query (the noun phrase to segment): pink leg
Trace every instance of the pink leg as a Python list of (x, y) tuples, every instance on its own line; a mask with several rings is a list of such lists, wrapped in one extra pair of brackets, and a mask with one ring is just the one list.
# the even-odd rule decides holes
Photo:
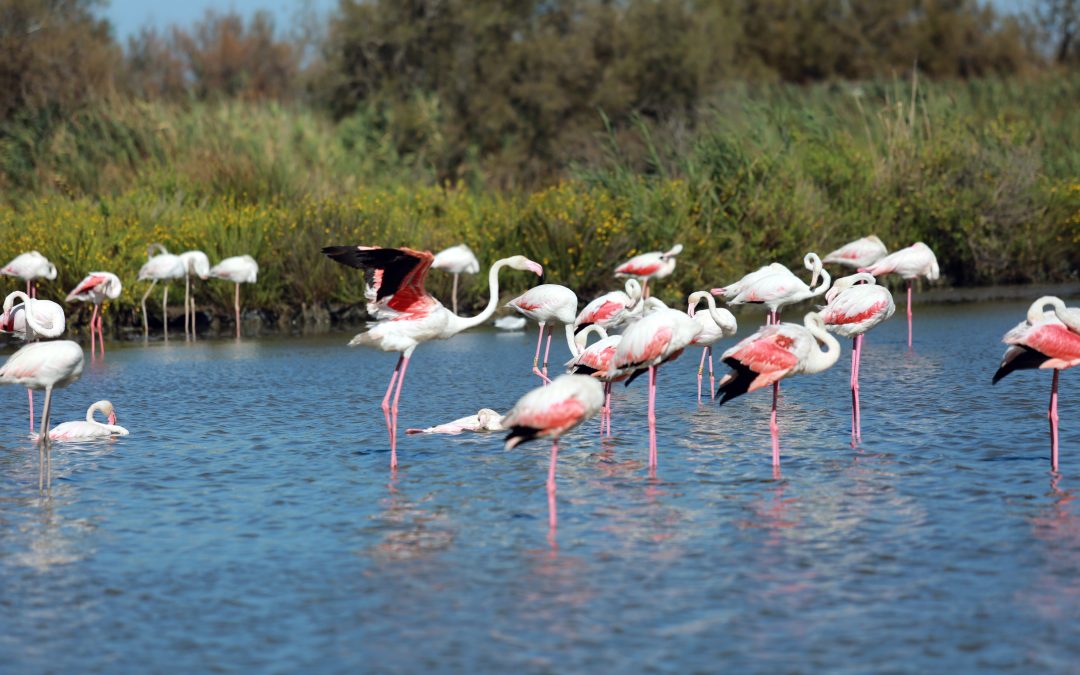
[(645, 278), (642, 284), (642, 299), (649, 299), (649, 278)]
[(95, 303), (93, 307), (90, 325), (91, 347), (91, 355), (93, 359), (96, 352), (96, 345), (95, 336), (98, 307)]
[(777, 417), (777, 405), (779, 386), (779, 382), (773, 383), (773, 400), (770, 424), (770, 428), (772, 439), (772, 463), (774, 467), (779, 467), (780, 463), (780, 454), (778, 430)]
[(857, 440), (861, 441), (861, 414), (859, 398), (859, 376), (861, 368), (861, 353), (864, 337), (863, 335), (858, 335), (857, 342), (855, 368), (855, 412), (856, 432)]
[(27, 389), (29, 402), (29, 412), (30, 430), (32, 434), (35, 430), (34, 419), (34, 409), (33, 394), (31, 389)]
[(649, 466), (654, 469), (658, 463), (656, 439), (655, 395), (656, 393), (656, 366), (649, 367), (649, 388), (648, 411), (649, 433)]
[(545, 329), (545, 324), (540, 322), (539, 326), (540, 328), (536, 350), (534, 356), (534, 360), (532, 372), (543, 380), (545, 385), (548, 381), (543, 372), (539, 368), (539, 359), (541, 346), (543, 341), (543, 337)]
[(103, 310), (98, 315), (98, 326), (99, 342), (98, 342), (101, 355), (104, 359), (105, 350), (104, 345), (103, 322)]
[(701, 405), (701, 396), (702, 382), (704, 367), (709, 348), (705, 347), (703, 349), (698, 371), (697, 374), (698, 400), (698, 404)]
[(547, 489), (549, 508), (549, 526), (552, 531), (557, 527), (557, 518), (555, 498), (556, 496), (556, 484), (555, 480), (558, 451), (558, 437), (553, 442), (551, 450), (548, 477), (546, 485)]
[(912, 281), (909, 280), (907, 284), (907, 307), (908, 333), (908, 346), (910, 350), (912, 347), (912, 311), (911, 307), (912, 291)]
[(392, 430), (391, 433), (391, 469), (396, 469), (397, 465), (396, 452), (397, 429), (398, 425), (397, 419), (398, 415), (398, 403), (403, 385), (407, 368), (409, 362), (409, 358), (403, 356), (400, 373), (391, 411)]
[(392, 441), (392, 432), (390, 412), (390, 401), (395, 384), (398, 378), (404, 356), (401, 355), (398, 360), (394, 370), (388, 387), (381, 404), (381, 408), (384, 413), (384, 418), (388, 432), (391, 436)]
[(548, 362), (551, 343), (554, 332), (554, 327), (549, 331), (545, 349), (544, 358), (542, 366), (542, 376), (546, 384), (549, 384), (551, 381), (547, 374), (548, 372)]
[(611, 401), (612, 383), (608, 382), (605, 386), (605, 399), (606, 427), (608, 437), (612, 436), (611, 423)]
[(708, 350), (709, 368), (710, 390), (710, 396), (711, 400), (715, 400), (716, 387), (713, 366), (713, 351), (711, 345), (706, 349)]
[(36, 294), (37, 286), (36, 282), (27, 282), (30, 287), (31, 291), (29, 295), (36, 300), (37, 296)]
[(1060, 370), (1055, 369), (1052, 384), (1052, 390), (1048, 415), (1050, 423), (1051, 435), (1051, 467), (1052, 471), (1058, 471), (1059, 461), (1058, 426), (1059, 417), (1057, 408), (1058, 392), (1058, 381)]
[(857, 348), (858, 342), (857, 337), (852, 339), (852, 346), (850, 372), (849, 379), (849, 387), (851, 391), (852, 405), (850, 418), (851, 424), (851, 430), (852, 448), (856, 443), (856, 418), (855, 414), (856, 400), (856, 374)]

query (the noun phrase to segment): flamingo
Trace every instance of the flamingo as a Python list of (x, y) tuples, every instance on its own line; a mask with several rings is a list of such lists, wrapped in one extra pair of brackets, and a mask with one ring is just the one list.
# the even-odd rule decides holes
[[(6, 297), (3, 306), (3, 313), (0, 317), (0, 332), (7, 332), (24, 341), (58, 338), (65, 331), (66, 319), (63, 310), (56, 302), (32, 298), (21, 291), (15, 291)], [(29, 421), (31, 434), (34, 430), (34, 406), (32, 389), (28, 389), (29, 413)], [(16, 299), (23, 300), (18, 304), (13, 304)]]
[(855, 268), (865, 267), (874, 263), (887, 255), (888, 251), (881, 239), (874, 235), (870, 235), (850, 242), (826, 255), (823, 261), (825, 263), (833, 263)]
[(57, 277), (57, 269), (47, 258), (38, 251), (34, 250), (29, 252), (18, 255), (0, 270), (0, 274), (19, 277), (25, 280), (27, 285), (26, 295), (36, 298), (36, 279), (41, 278), (52, 280)]
[(95, 331), (99, 337), (100, 351), (104, 357), (103, 314), (101, 306), (106, 299), (117, 299), (122, 291), (122, 285), (118, 276), (110, 272), (91, 272), (66, 296), (65, 302), (71, 302), (76, 301), (93, 303), (93, 308), (90, 327), (91, 333), (91, 357), (95, 352)]
[(184, 267), (185, 288), (184, 325), (185, 337), (189, 336), (189, 322), (190, 324), (190, 335), (193, 341), (197, 339), (195, 326), (196, 322), (195, 303), (194, 294), (190, 292), (191, 276), (196, 275), (202, 280), (206, 280), (210, 272), (210, 265), (208, 257), (204, 252), (197, 250), (190, 250), (178, 255)]
[[(824, 329), (824, 322), (820, 314), (811, 312), (804, 316), (804, 325), (785, 323), (767, 325), (726, 351), (721, 359), (734, 370), (721, 379), (717, 394), (723, 394), (720, 405), (749, 391), (773, 384), (773, 398), (770, 426), (772, 438), (772, 464), (779, 468), (780, 458), (776, 407), (780, 380), (798, 374), (812, 374), (824, 371), (836, 363), (841, 349), (837, 340)], [(819, 344), (825, 346), (825, 350), (818, 349)]]
[[(733, 335), (737, 332), (737, 322), (731, 312), (723, 308), (717, 308), (712, 295), (707, 291), (699, 291), (689, 295), (687, 314), (699, 324), (701, 330), (691, 343), (703, 347), (702, 355), (697, 374), (698, 396), (698, 403), (701, 404), (701, 394), (703, 374), (706, 357), (708, 356), (710, 384), (710, 396), (714, 398), (715, 381), (713, 371), (712, 346), (721, 339)], [(708, 312), (696, 312), (696, 307), (703, 298), (708, 305)]]
[(417, 434), (421, 433), (457, 435), (465, 431), (501, 431), (505, 430), (500, 421), (503, 415), (491, 409), (485, 408), (479, 410), (476, 414), (460, 418), (447, 423), (422, 429), (414, 428), (406, 429), (406, 434)]
[(259, 268), (258, 263), (249, 255), (242, 255), (227, 258), (221, 261), (209, 270), (209, 275), (216, 278), (232, 281), (236, 284), (235, 295), (235, 306), (236, 336), (238, 340), (241, 336), (240, 309), (240, 283), (256, 283)]
[[(163, 327), (165, 338), (168, 338), (168, 319), (167, 312), (168, 280), (177, 279), (184, 276), (185, 268), (179, 256), (169, 253), (162, 244), (151, 244), (148, 248), (149, 259), (141, 268), (136, 279), (141, 281), (150, 279), (152, 283), (142, 297), (141, 302), (144, 331), (144, 339), (148, 337), (148, 325), (146, 305), (147, 298), (158, 281), (163, 281)], [(156, 248), (160, 251), (158, 255), (151, 255)]]
[(548, 369), (548, 360), (554, 328), (549, 333), (544, 355), (542, 371), (538, 366), (541, 343), (547, 324), (556, 322), (564, 324), (566, 332), (566, 338), (572, 355), (576, 354), (574, 340), (574, 323), (577, 310), (577, 296), (571, 289), (555, 284), (542, 284), (531, 288), (505, 305), (515, 310), (528, 319), (538, 322), (540, 328), (532, 372), (540, 377), (544, 384), (550, 383), (547, 373)]
[(603, 294), (586, 305), (577, 316), (574, 321), (575, 332), (581, 331), (591, 325), (596, 324), (608, 330), (624, 323), (636, 310), (641, 308), (642, 294), (642, 287), (638, 279), (631, 278), (626, 281), (625, 291), (615, 291)]
[(629, 326), (624, 333), (616, 349), (611, 368), (622, 373), (630, 373), (624, 384), (629, 385), (638, 375), (647, 370), (649, 375), (648, 417), (649, 429), (649, 468), (655, 469), (657, 461), (655, 405), (657, 370), (659, 365), (677, 358), (687, 346), (691, 344), (701, 331), (701, 325), (684, 312), (664, 307), (653, 310)]
[[(754, 271), (745, 275), (737, 281), (724, 287), (714, 288), (710, 291), (714, 296), (731, 298), (737, 296), (745, 288), (755, 283), (762, 278), (771, 274), (780, 273), (785, 273), (794, 276), (792, 272), (784, 265), (777, 262), (773, 262)], [(811, 260), (809, 255), (803, 259), (807, 261)], [(812, 266), (807, 268), (812, 269)]]
[(727, 305), (740, 305), (745, 303), (764, 304), (770, 309), (770, 317), (766, 325), (774, 324), (778, 321), (779, 311), (782, 307), (824, 294), (831, 285), (831, 278), (828, 272), (822, 268), (822, 262), (816, 253), (810, 252), (804, 258), (804, 264), (813, 272), (810, 286), (789, 271), (766, 274), (745, 285), (737, 295), (727, 301)]
[(891, 292), (886, 288), (877, 284), (872, 274), (858, 273), (837, 280), (826, 295), (827, 305), (821, 309), (821, 315), (827, 330), (842, 336), (852, 338), (852, 358), (850, 383), (852, 395), (852, 442), (856, 443), (861, 440), (861, 425), (858, 376), (861, 363), (861, 352), (864, 333), (894, 315), (895, 307)]
[[(424, 289), (424, 280), (434, 257), (430, 252), (402, 248), (398, 249), (357, 246), (331, 246), (323, 248), (323, 253), (338, 263), (365, 270), (366, 287), (365, 295), (372, 301), (369, 305), (381, 319), (369, 330), (354, 337), (348, 344), (374, 347), (384, 351), (397, 351), (400, 355), (381, 405), (390, 438), (392, 470), (397, 466), (396, 448), (398, 403), (409, 360), (419, 343), (434, 339), (447, 339), (467, 329), (484, 323), (494, 314), (498, 303), (498, 273), (503, 267), (532, 272), (539, 276), (544, 272), (540, 265), (520, 255), (496, 261), (489, 270), (490, 299), (485, 309), (475, 317), (463, 318), (449, 311)], [(390, 402), (393, 393), (392, 408)]]
[(66, 386), (78, 379), (83, 369), (83, 350), (77, 343), (69, 340), (28, 343), (11, 355), (0, 369), (0, 384), (17, 384), (32, 389), (45, 390), (45, 398), (37, 444), (39, 451), (39, 491), (44, 489), (46, 472), (51, 474), (48, 429), (53, 388)]
[(465, 243), (442, 250), (436, 254), (431, 267), (443, 270), (453, 275), (452, 298), (452, 312), (456, 314), (458, 310), (457, 293), (460, 274), (477, 274), (480, 270), (480, 264), (472, 250)]
[[(1030, 369), (1054, 369), (1048, 415), (1051, 434), (1051, 470), (1057, 472), (1059, 463), (1058, 425), (1059, 419), (1057, 411), (1058, 383), (1060, 371), (1080, 364), (1080, 308), (1066, 308), (1062, 300), (1052, 296), (1044, 296), (1035, 301), (1028, 310), (1026, 321), (1022, 322), (1004, 335), (1003, 342), (1009, 345), (1003, 356), (1001, 364), (991, 380), (993, 384), (1015, 370)], [(1048, 304), (1053, 304), (1054, 311), (1044, 313), (1043, 309)]]
[[(90, 406), (87, 411), (85, 421), (81, 420), (65, 422), (55, 427), (49, 431), (49, 439), (55, 441), (77, 441), (110, 438), (116, 436), (125, 436), (129, 434), (128, 430), (121, 426), (116, 425), (117, 417), (113, 404), (107, 400), (100, 400)], [(100, 412), (107, 416), (107, 425), (93, 419), (95, 412)]]
[(939, 265), (933, 252), (924, 242), (917, 242), (911, 246), (894, 252), (877, 261), (871, 265), (858, 269), (859, 272), (872, 273), (875, 277), (890, 273), (896, 273), (906, 280), (907, 285), (908, 348), (912, 348), (912, 311), (911, 307), (912, 287), (912, 281), (920, 276), (924, 276), (930, 281), (936, 281), (940, 276)]
[(549, 526), (553, 531), (558, 523), (555, 505), (556, 485), (555, 481), (559, 439), (564, 434), (595, 415), (601, 409), (604, 400), (603, 387), (595, 379), (582, 375), (564, 374), (555, 378), (549, 385), (536, 388), (525, 394), (501, 421), (502, 426), (511, 430), (505, 440), (505, 449), (510, 450), (522, 443), (538, 438), (553, 437), (547, 483), (549, 510)]
[(622, 339), (622, 335), (605, 335), (602, 327), (592, 324), (577, 335), (577, 340), (587, 339), (589, 332), (599, 332), (602, 336), (600, 340), (586, 347), (583, 343), (576, 356), (566, 363), (568, 373), (586, 375), (603, 382), (604, 402), (601, 412), (600, 433), (611, 437), (611, 391), (613, 382), (623, 380), (629, 377), (631, 373), (624, 373), (613, 370), (611, 365), (619, 343)]
[(649, 298), (649, 280), (663, 278), (672, 274), (676, 266), (676, 257), (683, 249), (682, 244), (677, 244), (666, 252), (656, 251), (647, 252), (636, 256), (618, 266), (615, 271), (615, 277), (634, 277), (642, 282), (642, 298)]

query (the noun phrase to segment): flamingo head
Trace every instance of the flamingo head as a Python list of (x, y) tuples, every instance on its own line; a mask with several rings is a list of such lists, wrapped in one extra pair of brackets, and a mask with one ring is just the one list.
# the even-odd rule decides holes
[(22, 304), (5, 310), (0, 315), (0, 332), (9, 333), (14, 332), (15, 326), (15, 317), (16, 311), (22, 308)]
[(478, 411), (477, 415), (480, 427), (482, 429), (497, 431), (503, 429), (499, 423), (503, 415), (494, 410), (485, 408)]
[(516, 255), (507, 259), (507, 265), (514, 269), (525, 271), (530, 271), (539, 276), (543, 276), (543, 267), (539, 264), (521, 255)]
[(115, 425), (117, 421), (117, 417), (115, 409), (113, 405), (110, 401), (102, 401), (101, 408), (102, 412), (106, 414), (109, 425)]

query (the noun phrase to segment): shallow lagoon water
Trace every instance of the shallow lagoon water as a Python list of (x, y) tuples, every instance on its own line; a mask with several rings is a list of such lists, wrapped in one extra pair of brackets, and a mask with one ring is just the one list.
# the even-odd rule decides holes
[[(903, 311), (867, 336), (862, 366), (863, 444), (849, 447), (848, 342), (839, 363), (826, 373), (783, 382), (780, 411), (782, 468), (777, 478), (770, 465), (767, 390), (718, 407), (696, 404), (696, 349), (659, 371), (659, 467), (655, 479), (647, 474), (646, 378), (615, 394), (613, 440), (602, 442), (594, 419), (565, 438), (559, 464), (559, 529), (549, 538), (544, 484), (549, 445), (539, 441), (505, 453), (499, 435), (400, 437), (400, 469), (391, 476), (386, 433), (378, 407), (396, 355), (344, 347), (349, 335), (117, 345), (56, 398), (55, 421), (81, 418), (90, 402), (109, 397), (133, 435), (108, 444), (55, 447), (51, 494), (38, 496), (36, 454), (25, 434), (25, 392), (0, 388), (8, 415), (0, 435), (0, 670), (7, 672), (323, 671), (708, 672), (1074, 672), (1080, 660), (1080, 486), (1080, 387), (1073, 371), (1061, 377), (1062, 473), (1049, 472), (1047, 421), (1050, 372), (1017, 372), (991, 388), (1004, 332), (1024, 316), (1025, 303), (916, 306), (914, 352), (907, 352)], [(503, 411), (537, 382), (528, 374), (536, 332), (474, 332), (417, 349), (402, 396), (400, 427), (424, 427), (490, 407)], [(750, 310), (739, 317), (744, 337), (763, 316)]]

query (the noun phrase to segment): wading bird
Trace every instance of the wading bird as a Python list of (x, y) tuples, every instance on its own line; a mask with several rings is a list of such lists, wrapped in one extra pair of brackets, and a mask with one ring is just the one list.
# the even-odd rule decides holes
[(911, 305), (913, 280), (923, 275), (930, 281), (936, 281), (940, 276), (939, 266), (934, 254), (930, 248), (922, 242), (917, 242), (911, 246), (894, 252), (884, 257), (872, 264), (858, 270), (860, 272), (868, 272), (876, 277), (890, 273), (899, 274), (907, 283), (908, 348), (912, 348), (912, 312)]
[(874, 276), (867, 273), (857, 273), (837, 280), (826, 295), (827, 304), (820, 312), (827, 330), (841, 336), (852, 338), (852, 356), (850, 382), (852, 401), (852, 442), (856, 443), (861, 440), (861, 424), (858, 381), (861, 362), (861, 353), (864, 334), (868, 331), (893, 315), (896, 307), (891, 294), (887, 288), (877, 285)]
[[(158, 281), (163, 281), (163, 329), (166, 340), (168, 336), (168, 326), (167, 303), (169, 280), (182, 278), (185, 274), (185, 268), (179, 256), (169, 253), (162, 244), (151, 244), (148, 248), (149, 259), (141, 268), (137, 277), (138, 281), (151, 280), (151, 284), (142, 297), (141, 304), (144, 329), (144, 339), (148, 337), (148, 323), (146, 305), (147, 298)], [(155, 249), (159, 250), (158, 255), (152, 255)]]
[(824, 294), (830, 286), (831, 280), (829, 273), (822, 268), (822, 262), (816, 253), (810, 252), (804, 258), (804, 265), (813, 272), (810, 286), (786, 269), (770, 274), (765, 274), (744, 285), (738, 294), (726, 300), (728, 305), (740, 305), (746, 303), (763, 304), (771, 311), (766, 325), (777, 323), (780, 309), (785, 306), (806, 300)]
[[(66, 319), (62, 308), (55, 302), (33, 298), (19, 290), (6, 296), (3, 307), (3, 313), (0, 317), (0, 332), (11, 333), (18, 339), (30, 342), (41, 339), (52, 339), (61, 336), (65, 329)], [(30, 432), (34, 432), (34, 406), (32, 389), (28, 389), (29, 415)], [(15, 299), (20, 299), (23, 301), (15, 305)]]
[(209, 275), (215, 278), (226, 280), (235, 283), (235, 305), (236, 336), (238, 340), (241, 336), (240, 306), (240, 283), (256, 283), (259, 268), (258, 264), (249, 254), (225, 258), (209, 270)]
[(101, 353), (104, 357), (103, 314), (101, 306), (106, 299), (117, 299), (122, 291), (121, 281), (115, 274), (108, 272), (93, 272), (88, 275), (67, 295), (65, 302), (81, 301), (93, 303), (93, 308), (90, 325), (91, 339), (91, 357), (95, 352), (95, 332), (97, 335)]
[[(765, 326), (724, 353), (721, 359), (734, 370), (722, 378), (716, 394), (722, 394), (720, 405), (749, 391), (773, 384), (773, 399), (770, 423), (773, 467), (778, 467), (780, 462), (777, 410), (779, 380), (798, 374), (811, 374), (821, 372), (834, 365), (839, 356), (840, 349), (838, 341), (824, 329), (824, 322), (819, 314), (811, 312), (804, 316), (804, 325), (782, 323)], [(819, 349), (819, 344), (825, 346), (824, 350)]]
[(16, 384), (32, 389), (45, 391), (45, 399), (37, 443), (39, 450), (40, 473), (39, 478), (39, 490), (44, 490), (46, 475), (51, 475), (48, 428), (53, 388), (65, 387), (79, 378), (83, 368), (83, 351), (77, 343), (67, 340), (58, 341), (38, 342), (27, 344), (11, 355), (0, 369), (0, 384)]
[(490, 299), (485, 309), (475, 317), (463, 318), (451, 312), (425, 290), (424, 281), (434, 257), (430, 252), (409, 249), (379, 248), (359, 246), (332, 246), (323, 248), (323, 253), (338, 263), (365, 270), (365, 294), (371, 301), (368, 310), (381, 319), (369, 330), (354, 337), (348, 344), (369, 346), (385, 351), (395, 351), (401, 353), (381, 405), (389, 434), (391, 446), (391, 469), (397, 466), (396, 446), (398, 402), (409, 361), (418, 344), (434, 339), (446, 339), (469, 328), (483, 324), (494, 314), (498, 304), (498, 273), (503, 267), (532, 272), (539, 276), (544, 272), (540, 265), (522, 256), (514, 256), (496, 261), (489, 270)]
[(456, 314), (458, 310), (457, 294), (460, 274), (477, 274), (480, 270), (480, 264), (472, 250), (465, 243), (442, 250), (435, 255), (432, 268), (443, 270), (453, 275), (452, 296), (452, 312)]
[(823, 262), (843, 265), (854, 268), (866, 267), (876, 262), (888, 254), (887, 249), (881, 239), (874, 235), (870, 235), (848, 243), (838, 249), (831, 252), (824, 258)]
[(586, 375), (603, 382), (604, 402), (601, 412), (600, 429), (601, 435), (611, 436), (611, 391), (613, 382), (629, 377), (630, 373), (620, 373), (613, 371), (611, 367), (617, 347), (623, 335), (606, 335), (600, 326), (593, 324), (577, 334), (576, 339), (580, 341), (587, 338), (590, 332), (597, 332), (601, 334), (601, 339), (587, 347), (583, 342), (577, 355), (566, 363), (568, 373)]
[(450, 422), (422, 429), (414, 428), (406, 429), (406, 434), (439, 434), (456, 435), (466, 431), (502, 431), (506, 429), (499, 423), (503, 416), (494, 410), (485, 408), (480, 410), (475, 414), (460, 418)]
[(549, 323), (562, 323), (565, 327), (567, 343), (572, 355), (576, 354), (574, 340), (574, 323), (577, 310), (577, 296), (571, 289), (555, 284), (543, 284), (534, 287), (510, 301), (506, 306), (512, 308), (528, 319), (538, 322), (540, 328), (532, 372), (540, 377), (544, 384), (551, 383), (547, 375), (549, 354), (554, 327), (549, 331), (541, 370), (538, 366), (541, 344), (545, 329)]
[(556, 469), (559, 439), (564, 434), (596, 414), (601, 408), (604, 400), (603, 389), (598, 381), (582, 375), (565, 374), (557, 377), (549, 385), (536, 388), (525, 394), (502, 420), (501, 424), (510, 431), (505, 440), (505, 448), (509, 450), (524, 442), (539, 438), (553, 438), (546, 486), (549, 505), (549, 526), (553, 531), (558, 523), (555, 503), (556, 487)]
[(628, 318), (641, 309), (642, 295), (642, 286), (636, 279), (632, 278), (627, 280), (624, 291), (615, 291), (603, 294), (586, 305), (577, 316), (574, 321), (574, 332), (579, 332), (591, 325), (596, 324), (607, 330), (615, 328), (626, 322)]
[(649, 280), (664, 278), (672, 274), (676, 266), (676, 257), (683, 249), (682, 244), (677, 244), (666, 252), (656, 251), (647, 252), (636, 256), (618, 266), (615, 271), (615, 277), (629, 277), (638, 279), (642, 284), (642, 298), (649, 298)]
[[(993, 385), (1014, 370), (1031, 369), (1054, 369), (1048, 414), (1051, 434), (1051, 471), (1058, 471), (1059, 462), (1058, 424), (1059, 418), (1057, 410), (1058, 382), (1060, 371), (1080, 364), (1080, 308), (1066, 308), (1062, 299), (1052, 296), (1044, 296), (1035, 301), (1028, 310), (1026, 321), (1022, 322), (1004, 335), (1003, 342), (1008, 345), (1001, 363), (992, 380)], [(1044, 312), (1044, 307), (1050, 303), (1054, 308), (1052, 312)]]
[[(49, 439), (55, 441), (76, 441), (109, 438), (116, 436), (125, 436), (129, 434), (128, 430), (121, 426), (116, 425), (117, 417), (113, 404), (107, 400), (100, 400), (90, 406), (87, 411), (85, 420), (69, 421), (58, 425), (49, 431)], [(107, 416), (107, 423), (97, 422), (93, 417), (97, 411)]]
[(210, 273), (210, 265), (208, 257), (204, 252), (197, 250), (191, 250), (180, 254), (179, 256), (184, 266), (185, 290), (184, 326), (185, 336), (190, 335), (193, 340), (197, 339), (195, 326), (196, 326), (195, 302), (194, 295), (191, 291), (191, 276), (196, 276), (202, 280), (206, 280)]
[(0, 270), (0, 274), (18, 277), (26, 281), (27, 287), (26, 294), (31, 297), (36, 298), (36, 279), (43, 278), (51, 281), (57, 277), (56, 267), (38, 251), (34, 250), (29, 252), (18, 255)]
[[(703, 347), (702, 355), (697, 374), (697, 383), (698, 403), (701, 404), (701, 395), (703, 374), (706, 358), (708, 358), (709, 374), (710, 383), (709, 388), (710, 397), (714, 398), (715, 382), (713, 368), (712, 346), (721, 339), (734, 335), (737, 331), (737, 322), (731, 312), (723, 308), (717, 308), (713, 297), (709, 291), (699, 291), (689, 295), (687, 314), (699, 324), (701, 330), (691, 343)], [(697, 306), (702, 299), (706, 300), (709, 310), (701, 313), (696, 311)]]

